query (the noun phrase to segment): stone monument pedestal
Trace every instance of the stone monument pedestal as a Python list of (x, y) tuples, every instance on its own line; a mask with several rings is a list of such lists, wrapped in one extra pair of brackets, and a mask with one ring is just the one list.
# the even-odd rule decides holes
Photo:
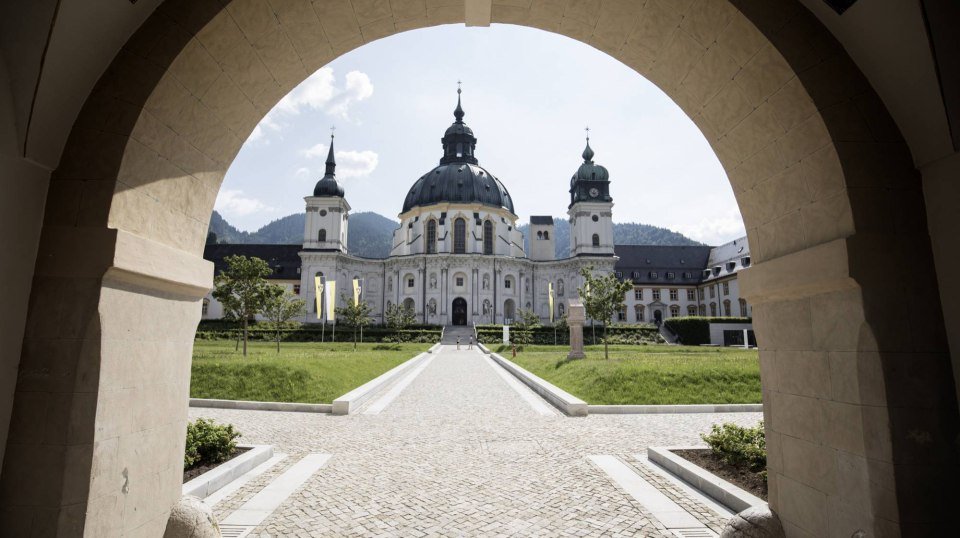
[(567, 357), (568, 360), (585, 358), (585, 354), (583, 350), (583, 326), (585, 322), (585, 309), (579, 298), (575, 298), (568, 301), (567, 322), (569, 329), (569, 340), (571, 349)]

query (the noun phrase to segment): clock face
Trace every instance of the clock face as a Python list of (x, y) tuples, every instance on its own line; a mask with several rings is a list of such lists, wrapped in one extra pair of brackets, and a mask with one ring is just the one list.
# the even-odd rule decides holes
[(598, 197), (599, 195), (599, 190), (596, 188), (591, 188), (589, 191), (589, 195), (594, 198)]

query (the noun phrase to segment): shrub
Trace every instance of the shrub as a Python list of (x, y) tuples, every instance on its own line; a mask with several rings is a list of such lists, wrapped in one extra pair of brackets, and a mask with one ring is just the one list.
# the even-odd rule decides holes
[(726, 317), (706, 317), (692, 316), (690, 317), (679, 317), (669, 318), (664, 321), (665, 327), (678, 336), (681, 343), (685, 345), (701, 345), (710, 343), (710, 323), (750, 323), (752, 318)]
[[(379, 344), (372, 347), (373, 350), (386, 350), (397, 351), (401, 350), (401, 346), (398, 344), (391, 344), (388, 343), (384, 344)], [(386, 342), (386, 339), (383, 340)]]
[(732, 423), (727, 423), (720, 425), (714, 424), (709, 434), (701, 434), (701, 438), (705, 441), (715, 454), (728, 464), (736, 466), (745, 466), (754, 472), (764, 471), (766, 467), (766, 453), (763, 423), (762, 420), (755, 428), (745, 428)]
[(240, 437), (240, 433), (236, 432), (231, 425), (219, 425), (210, 420), (199, 418), (195, 422), (189, 423), (187, 427), (186, 446), (184, 458), (184, 470), (195, 466), (222, 462), (228, 459), (236, 449), (235, 439)]

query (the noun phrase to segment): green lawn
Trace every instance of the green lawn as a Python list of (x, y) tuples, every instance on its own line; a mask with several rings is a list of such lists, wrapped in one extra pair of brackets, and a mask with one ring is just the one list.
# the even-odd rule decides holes
[[(757, 350), (706, 347), (653, 345), (644, 346), (610, 345), (610, 360), (604, 360), (603, 346), (586, 346), (587, 359), (570, 361), (563, 360), (570, 348), (563, 346), (526, 346), (513, 360), (522, 367), (591, 404), (693, 404), (760, 403), (761, 398), (759, 362)], [(510, 350), (499, 346), (493, 349), (510, 359)]]
[[(234, 351), (235, 341), (198, 341), (194, 345), (190, 395), (195, 398), (311, 403), (330, 403), (336, 398), (376, 377), (428, 348), (428, 344), (360, 344), (355, 352), (352, 343), (284, 343), (278, 356), (274, 342), (249, 342), (249, 355), (245, 359), (240, 352)], [(373, 349), (378, 346), (388, 346), (399, 349)]]

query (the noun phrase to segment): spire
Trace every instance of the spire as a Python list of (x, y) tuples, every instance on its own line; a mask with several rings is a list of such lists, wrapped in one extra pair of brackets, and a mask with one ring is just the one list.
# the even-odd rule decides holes
[(586, 126), (585, 131), (587, 132), (586, 141), (586, 146), (582, 154), (582, 158), (587, 162), (591, 162), (594, 156), (594, 152), (589, 144), (589, 134), (590, 128)]
[(456, 123), (463, 123), (464, 112), (461, 105), (461, 100), (460, 96), (462, 91), (461, 88), (461, 83), (462, 82), (458, 81), (458, 90), (457, 88), (458, 99), (457, 106), (454, 113), (456, 119)]
[(334, 136), (333, 132), (335, 129), (335, 127), (331, 127), (331, 141), (329, 149), (327, 158), (325, 163), (326, 167), (325, 171), (325, 175), (331, 177), (335, 176), (335, 172), (336, 164), (334, 156)]

